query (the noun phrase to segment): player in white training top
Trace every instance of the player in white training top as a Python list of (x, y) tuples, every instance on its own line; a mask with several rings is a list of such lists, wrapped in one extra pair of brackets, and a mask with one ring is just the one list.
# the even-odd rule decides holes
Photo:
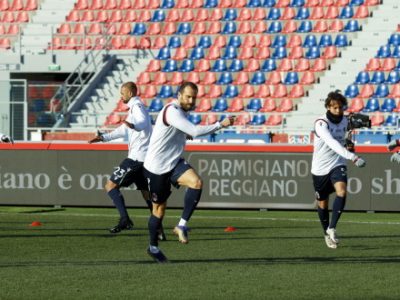
[(1, 133), (0, 134), (0, 141), (4, 143), (9, 143), (14, 144), (14, 143), (13, 139), (9, 136), (5, 134)]
[[(366, 164), (364, 160), (345, 148), (345, 137), (349, 120), (344, 115), (344, 106), (347, 106), (347, 99), (338, 91), (329, 93), (325, 102), (325, 106), (327, 110), (326, 114), (316, 120), (314, 126), (314, 147), (311, 170), (316, 197), (318, 204), (318, 213), (324, 233), (326, 245), (330, 248), (337, 248), (338, 240), (336, 233), (336, 226), (346, 203), (347, 175), (346, 160), (351, 160), (358, 167), (364, 167)], [(329, 195), (334, 192), (337, 194), (333, 204), (332, 217), (330, 222), (328, 207)]]
[(176, 187), (183, 186), (187, 187), (184, 200), (184, 207), (181, 219), (174, 229), (174, 233), (178, 236), (180, 242), (185, 244), (188, 243), (188, 229), (187, 224), (200, 199), (202, 190), (202, 180), (193, 168), (181, 157), (188, 138), (195, 137), (212, 133), (219, 129), (232, 125), (234, 121), (233, 117), (226, 118), (221, 122), (207, 126), (194, 126), (187, 118), (188, 112), (194, 108), (198, 90), (196, 85), (190, 82), (186, 82), (180, 86), (177, 99), (164, 106), (157, 118), (150, 141), (149, 148), (144, 163), (144, 173), (149, 183), (149, 187), (153, 203), (153, 212), (149, 220), (150, 245), (148, 249), (148, 254), (159, 263), (168, 261), (158, 247), (157, 238), (157, 232), (165, 213), (167, 199), (171, 193), (171, 184)]
[(400, 144), (400, 139), (396, 139), (392, 141), (387, 146), (389, 151), (393, 151), (394, 150), (398, 147), (399, 147), (396, 151), (391, 157), (391, 162), (395, 162), (399, 164), (400, 164)]
[[(107, 181), (105, 188), (109, 196), (113, 201), (119, 212), (120, 216), (120, 220), (118, 224), (109, 230), (112, 233), (117, 233), (125, 229), (133, 229), (133, 223), (127, 212), (124, 198), (120, 191), (120, 187), (130, 186), (133, 182), (141, 192), (149, 207), (152, 211), (152, 205), (148, 188), (147, 181), (143, 174), (143, 163), (148, 147), (152, 130), (152, 126), (150, 117), (141, 100), (137, 96), (137, 87), (135, 83), (131, 82), (125, 82), (120, 89), (121, 99), (129, 108), (128, 115), (125, 122), (110, 133), (100, 133), (88, 143), (106, 142), (120, 138), (128, 137), (128, 157), (122, 161)], [(165, 239), (164, 235), (161, 227), (159, 239)]]

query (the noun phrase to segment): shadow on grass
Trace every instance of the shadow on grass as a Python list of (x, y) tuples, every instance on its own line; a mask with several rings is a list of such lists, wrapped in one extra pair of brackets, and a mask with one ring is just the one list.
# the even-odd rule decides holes
[[(293, 265), (316, 264), (346, 264), (346, 265), (354, 263), (359, 264), (374, 264), (391, 263), (400, 264), (400, 257), (396, 256), (377, 256), (373, 257), (266, 257), (244, 258), (229, 258), (217, 259), (213, 258), (207, 259), (193, 259), (171, 260), (165, 265), (184, 264), (217, 264), (221, 263), (242, 264), (258, 264), (271, 265), (276, 264)], [(156, 265), (156, 263), (149, 258), (149, 260), (135, 260), (113, 261), (62, 261), (58, 262), (52, 261), (45, 261), (39, 262), (35, 261), (31, 261), (16, 263), (0, 263), (0, 268), (8, 268), (41, 267), (83, 267), (115, 266), (122, 265)]]

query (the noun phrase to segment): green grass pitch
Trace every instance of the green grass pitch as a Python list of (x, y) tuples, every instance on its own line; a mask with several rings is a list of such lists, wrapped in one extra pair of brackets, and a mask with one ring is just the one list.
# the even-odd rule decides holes
[[(107, 229), (117, 222), (116, 210), (104, 208), (72, 208), (58, 209), (30, 207), (0, 207), (0, 299), (400, 299), (400, 214), (344, 213), (337, 229), (341, 241), (338, 249), (328, 249), (325, 244), (316, 212), (261, 211), (236, 211), (198, 210), (191, 221), (190, 243), (186, 245), (180, 244), (172, 234), (172, 229), (179, 218), (180, 210), (168, 210), (164, 223), (169, 241), (159, 243), (171, 263), (161, 265), (155, 263), (145, 254), (148, 242), (147, 225), (148, 209), (129, 209), (130, 215), (134, 218), (135, 229), (115, 235), (110, 234)], [(227, 226), (234, 226), (237, 230), (233, 232), (223, 232)], [(35, 227), (28, 226), (34, 221), (40, 221), (43, 226)]]

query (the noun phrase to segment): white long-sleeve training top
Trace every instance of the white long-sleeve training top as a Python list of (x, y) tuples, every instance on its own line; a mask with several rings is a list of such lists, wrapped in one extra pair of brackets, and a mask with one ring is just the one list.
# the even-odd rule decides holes
[(174, 100), (165, 106), (160, 112), (157, 118), (150, 141), (149, 148), (144, 163), (145, 168), (152, 173), (160, 175), (171, 171), (177, 164), (184, 150), (187, 136), (196, 137), (212, 133), (221, 128), (221, 124), (218, 122), (212, 125), (203, 126), (199, 125), (197, 126), (193, 124), (187, 119), (188, 113), (181, 108), (178, 100)]
[(127, 115), (126, 121), (133, 124), (134, 128), (132, 129), (127, 126), (128, 125), (123, 124), (111, 132), (103, 135), (103, 140), (106, 142), (119, 138), (128, 136), (128, 158), (139, 161), (143, 162), (145, 158), (147, 152), (150, 139), (152, 132), (152, 126), (150, 117), (141, 100), (137, 97), (130, 100), (127, 104), (129, 108), (128, 117)]
[(311, 173), (318, 176), (326, 175), (334, 168), (338, 166), (346, 165), (346, 160), (353, 160), (357, 157), (354, 153), (350, 152), (344, 147), (346, 130), (347, 130), (348, 119), (345, 116), (340, 123), (336, 124), (329, 121), (325, 114), (316, 120), (314, 126), (314, 146), (312, 162)]

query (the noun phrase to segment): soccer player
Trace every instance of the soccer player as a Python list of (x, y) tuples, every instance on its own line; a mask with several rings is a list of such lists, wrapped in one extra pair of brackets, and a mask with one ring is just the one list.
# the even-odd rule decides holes
[(184, 244), (188, 243), (188, 229), (187, 224), (197, 205), (201, 196), (203, 183), (200, 177), (189, 163), (184, 160), (182, 156), (187, 139), (212, 133), (222, 128), (232, 125), (234, 121), (234, 117), (229, 117), (220, 122), (207, 126), (196, 126), (187, 120), (188, 112), (194, 108), (198, 90), (197, 86), (193, 83), (189, 82), (185, 82), (179, 87), (177, 99), (164, 106), (157, 118), (150, 141), (149, 148), (144, 163), (144, 173), (147, 178), (153, 203), (153, 211), (148, 223), (150, 240), (150, 244), (147, 250), (148, 254), (156, 261), (160, 263), (167, 262), (167, 259), (158, 247), (157, 232), (161, 225), (165, 212), (167, 200), (171, 193), (171, 184), (177, 188), (181, 186), (187, 187), (184, 199), (184, 208), (180, 221), (174, 229), (174, 233), (178, 236), (179, 241)]
[(9, 143), (14, 144), (14, 143), (13, 139), (9, 136), (2, 133), (0, 133), (0, 138), (1, 142), (5, 143)]
[[(389, 151), (395, 150), (398, 147), (400, 147), (400, 139), (396, 139), (398, 140), (394, 140), (389, 143), (388, 146), (387, 145)], [(400, 150), (399, 148), (391, 157), (391, 162), (396, 162), (396, 163), (400, 164)]]
[[(344, 115), (344, 108), (347, 104), (347, 99), (338, 91), (329, 93), (325, 101), (326, 113), (315, 121), (314, 128), (314, 146), (311, 171), (312, 175), (316, 198), (318, 205), (318, 213), (323, 229), (326, 245), (330, 248), (336, 249), (339, 242), (336, 232), (336, 227), (346, 203), (347, 175), (346, 160), (350, 160), (358, 167), (364, 167), (366, 162), (355, 154), (347, 150), (344, 146), (348, 120)], [(331, 221), (330, 222), (328, 207), (329, 195), (335, 191), (336, 195), (333, 205)]]
[[(125, 200), (119, 188), (125, 187), (135, 183), (138, 190), (140, 190), (151, 211), (152, 205), (146, 179), (143, 174), (143, 163), (148, 147), (152, 130), (151, 118), (140, 100), (137, 96), (137, 87), (135, 83), (131, 82), (126, 82), (120, 88), (121, 100), (130, 108), (126, 120), (128, 121), (109, 133), (99, 133), (96, 137), (89, 141), (89, 143), (106, 142), (123, 137), (128, 136), (128, 146), (129, 150), (127, 158), (123, 160), (110, 177), (105, 185), (105, 189), (119, 211), (120, 217), (119, 223), (109, 230), (112, 233), (117, 233), (125, 229), (129, 230), (133, 229), (133, 223), (129, 216), (125, 204)], [(159, 239), (165, 239), (161, 226)]]

